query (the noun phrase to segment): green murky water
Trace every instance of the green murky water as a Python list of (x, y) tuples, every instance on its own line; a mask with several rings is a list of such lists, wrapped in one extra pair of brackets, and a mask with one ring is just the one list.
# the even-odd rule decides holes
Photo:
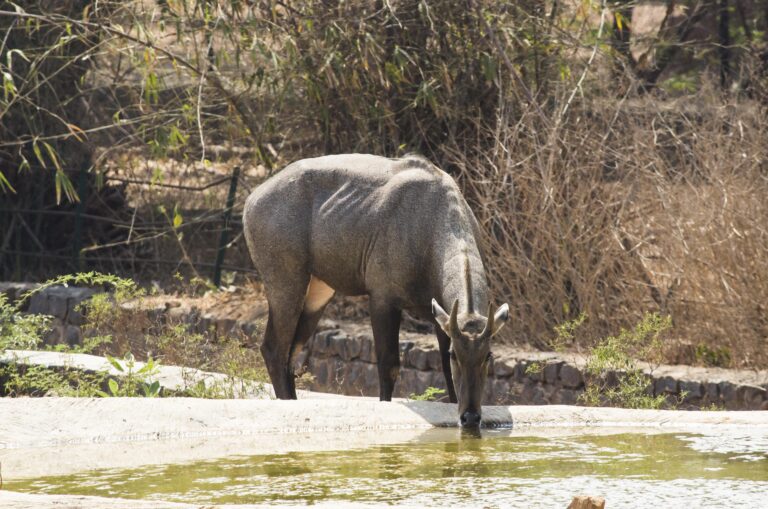
[(635, 434), (592, 435), (580, 433), (560, 436), (534, 437), (496, 430), (483, 431), (482, 437), (466, 435), (456, 430), (434, 430), (409, 443), (333, 452), (304, 452), (231, 458), (216, 461), (126, 470), (91, 471), (75, 475), (6, 483), (6, 489), (40, 493), (83, 494), (114, 497), (157, 499), (200, 503), (331, 504), (341, 501), (365, 503), (452, 507), (566, 507), (573, 495), (583, 493), (607, 497), (611, 509), (622, 507), (650, 507), (655, 503), (671, 507), (766, 507), (768, 499), (768, 437), (761, 433), (697, 434)]

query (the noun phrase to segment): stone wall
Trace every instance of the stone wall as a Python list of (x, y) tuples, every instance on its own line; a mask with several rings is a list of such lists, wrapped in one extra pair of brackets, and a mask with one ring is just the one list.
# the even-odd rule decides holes
[[(551, 353), (523, 351), (497, 346), (486, 386), (486, 404), (576, 404), (584, 389), (584, 358), (574, 355), (559, 356)], [(368, 323), (334, 322), (325, 319), (297, 359), (298, 367), (313, 375), (311, 390), (353, 395), (378, 396), (378, 380), (373, 341)], [(670, 400), (681, 401), (683, 408), (694, 409), (714, 405), (731, 410), (768, 410), (768, 371), (733, 370), (684, 366), (659, 366), (646, 370), (652, 381), (653, 393), (666, 395)], [(400, 344), (401, 368), (395, 395), (401, 397), (422, 393), (429, 387), (446, 389), (435, 336), (402, 331)], [(96, 292), (90, 289), (71, 287), (51, 287), (32, 297), (25, 306), (27, 312), (53, 315), (53, 330), (46, 342), (75, 344), (83, 339), (79, 328), (84, 319), (77, 309), (78, 304)], [(252, 321), (238, 321), (211, 313), (202, 313), (193, 306), (169, 298), (168, 302), (158, 303), (146, 311), (156, 320), (186, 324), (194, 331), (212, 331), (218, 336), (240, 331), (251, 336), (263, 327)], [(13, 300), (34, 285), (0, 283), (0, 291)]]
[[(51, 317), (51, 329), (44, 340), (46, 344), (67, 344), (73, 346), (82, 342), (81, 326), (85, 320), (78, 308), (81, 303), (99, 291), (90, 288), (76, 287), (53, 286), (36, 293), (22, 303), (21, 311), (36, 314), (47, 315)], [(11, 303), (18, 300), (26, 293), (38, 287), (35, 283), (6, 283), (0, 282), (0, 293), (4, 294)]]
[[(576, 356), (562, 356), (539, 352), (523, 352), (497, 347), (486, 386), (486, 404), (530, 404), (534, 405), (557, 404), (574, 405), (584, 391), (584, 358)], [(345, 324), (341, 326), (331, 325), (316, 333), (298, 359), (314, 377), (311, 390), (342, 393), (348, 395), (378, 396), (378, 380), (372, 335), (357, 325)], [(694, 409), (713, 405), (731, 410), (768, 410), (768, 371), (761, 372), (663, 365), (645, 370), (651, 380), (654, 395), (665, 395), (672, 401), (681, 401), (681, 408)], [(435, 339), (430, 336), (404, 333), (400, 342), (401, 364), (400, 377), (396, 386), (396, 396), (404, 397), (422, 393), (429, 387), (446, 388)]]

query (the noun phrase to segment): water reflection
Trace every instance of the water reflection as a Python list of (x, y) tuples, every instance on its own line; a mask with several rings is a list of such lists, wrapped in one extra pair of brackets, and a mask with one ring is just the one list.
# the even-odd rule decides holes
[(464, 441), (464, 439), (478, 439), (482, 437), (482, 433), (481, 428), (460, 428), (461, 437)]
[(740, 436), (737, 447), (724, 448), (721, 444), (729, 441), (728, 436), (716, 435), (618, 433), (599, 435), (564, 429), (549, 436), (526, 436), (520, 431), (448, 429), (428, 431), (416, 441), (345, 451), (302, 452), (231, 458), (221, 461), (119, 471), (94, 471), (66, 477), (51, 477), (7, 484), (7, 489), (37, 492), (146, 498), (204, 504), (308, 504), (346, 501), (424, 506), (532, 506), (531, 499), (543, 507), (566, 506), (571, 495), (585, 491), (610, 494), (611, 506), (687, 505), (723, 506), (722, 490), (738, 490), (738, 503), (729, 497), (727, 506), (760, 507), (768, 490), (768, 443), (756, 434), (754, 440)]

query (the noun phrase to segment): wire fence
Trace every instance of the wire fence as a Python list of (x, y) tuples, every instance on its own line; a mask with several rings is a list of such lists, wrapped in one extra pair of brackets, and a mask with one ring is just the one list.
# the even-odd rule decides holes
[[(234, 166), (229, 174), (194, 185), (112, 175), (102, 176), (96, 192), (84, 182), (91, 177), (85, 169), (75, 174), (80, 202), (37, 208), (0, 201), (0, 224), (6, 227), (0, 233), (0, 279), (16, 280), (32, 277), (44, 277), (56, 273), (97, 269), (134, 275), (139, 272), (166, 275), (187, 268), (195, 275), (208, 278), (217, 286), (221, 286), (224, 273), (255, 274), (242, 244), (242, 200), (237, 200), (239, 191), (242, 198), (249, 182), (245, 181), (240, 166)], [(214, 193), (218, 196), (227, 192), (223, 207), (185, 208), (185, 203), (202, 201), (188, 198), (203, 193)], [(127, 190), (130, 186), (132, 197), (145, 191), (165, 190), (178, 194), (171, 212), (169, 199), (143, 198), (137, 203), (128, 203)], [(121, 189), (123, 201), (116, 206), (106, 206), (104, 195), (114, 196)], [(227, 263), (227, 255), (234, 245), (238, 245), (234, 263)], [(65, 238), (61, 242), (51, 241), (57, 234), (58, 229)]]

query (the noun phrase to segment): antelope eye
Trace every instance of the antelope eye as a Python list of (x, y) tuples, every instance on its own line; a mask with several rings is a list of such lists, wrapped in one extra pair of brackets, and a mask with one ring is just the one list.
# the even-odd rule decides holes
[(489, 352), (486, 357), (485, 361), (486, 363), (491, 362), (491, 361), (493, 358), (493, 356), (491, 352)]
[(456, 360), (456, 356), (455, 351), (451, 350), (449, 354), (451, 360)]

